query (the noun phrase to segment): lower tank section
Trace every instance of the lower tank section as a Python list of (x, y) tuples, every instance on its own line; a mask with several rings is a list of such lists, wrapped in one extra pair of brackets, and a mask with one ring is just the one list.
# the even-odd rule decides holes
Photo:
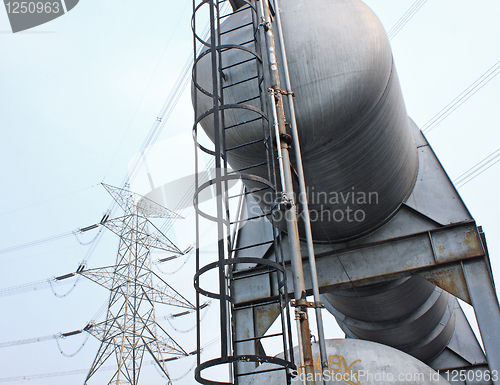
[[(378, 18), (365, 4), (357, 0), (323, 0), (320, 6), (312, 5), (310, 0), (288, 0), (281, 3), (280, 8), (295, 104), (298, 128), (302, 151), (305, 179), (309, 194), (313, 236), (316, 242), (336, 242), (358, 237), (373, 231), (388, 221), (412, 191), (418, 167), (417, 153), (404, 103), (387, 36)], [(224, 104), (237, 104), (255, 95), (256, 81), (240, 82), (255, 75), (255, 65), (230, 67), (234, 63), (247, 59), (248, 54), (240, 50), (227, 50), (221, 54), (221, 63), (224, 68)], [(242, 11), (227, 18), (221, 26), (221, 31), (233, 31), (222, 36), (222, 44), (236, 44), (249, 40), (251, 29), (234, 29), (251, 21), (251, 12)], [(227, 155), (230, 166), (236, 170), (263, 162), (264, 153), (257, 144), (233, 150)], [(230, 148), (254, 140), (262, 135), (261, 123), (257, 122), (226, 130), (226, 146)], [(209, 93), (212, 89), (211, 64), (207, 54), (197, 65), (197, 81)], [(230, 126), (246, 120), (245, 111), (233, 110), (224, 114), (225, 125)], [(195, 95), (199, 112), (212, 109), (212, 99), (198, 91)], [(213, 121), (206, 119), (200, 123), (212, 141), (214, 137)], [(269, 202), (255, 195), (265, 212), (269, 211)], [(265, 169), (254, 168), (251, 173), (265, 177)]]
[(391, 346), (407, 353), (424, 362), (428, 362), (440, 354), (447, 346), (453, 334), (455, 326), (455, 318), (454, 311), (456, 298), (417, 275), (386, 283), (332, 293), (324, 294), (323, 299), (329, 311), (335, 315), (337, 321), (347, 337), (372, 341)]
[[(348, 339), (332, 339), (326, 341), (328, 360), (328, 372), (325, 372), (325, 385), (342, 384), (385, 385), (389, 384), (408, 385), (445, 385), (449, 383), (431, 368), (411, 356), (393, 348), (372, 342)], [(239, 385), (285, 385), (286, 382), (282, 371), (259, 373), (257, 372), (273, 369), (273, 365), (266, 363), (259, 366), (255, 374), (239, 378)], [(320, 362), (318, 345), (314, 342), (313, 347), (314, 362)], [(295, 384), (303, 384), (305, 375), (300, 373), (290, 383)], [(316, 383), (319, 384), (320, 374), (318, 364), (315, 369)], [(299, 355), (298, 348), (294, 348), (295, 361), (299, 363)]]

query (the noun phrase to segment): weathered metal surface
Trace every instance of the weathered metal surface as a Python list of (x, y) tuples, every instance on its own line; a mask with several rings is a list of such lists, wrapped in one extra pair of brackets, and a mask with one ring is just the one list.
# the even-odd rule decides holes
[[(328, 252), (317, 254), (318, 273), (320, 292), (326, 292), (354, 286), (358, 287), (390, 280), (442, 267), (447, 268), (454, 262), (467, 259), (484, 256), (480, 238), (475, 223), (471, 221), (447, 226), (442, 228), (368, 244), (347, 249)], [(238, 279), (235, 283), (235, 304), (252, 301), (262, 301), (269, 298), (270, 287), (259, 287), (253, 281), (258, 278), (251, 277), (245, 278), (251, 272), (247, 271), (234, 274)], [(441, 250), (435, 251), (434, 242), (440, 245), (445, 244), (448, 239), (454, 239), (458, 244), (449, 243), (449, 249), (445, 252)], [(311, 288), (307, 266), (304, 266), (306, 287), (309, 293)], [(252, 293), (247, 290), (248, 284), (252, 286)], [(290, 270), (289, 264), (286, 264), (288, 274)]]
[[(235, 254), (239, 257), (250, 257), (258, 255), (265, 255), (271, 244), (265, 242), (273, 239), (273, 231), (272, 226), (268, 220), (263, 216), (249, 221), (248, 218), (263, 215), (254, 199), (248, 194), (244, 199), (241, 216), (238, 220), (242, 222), (238, 234), (236, 248), (241, 249)], [(255, 265), (244, 264), (235, 266), (235, 271), (250, 267), (254, 267)], [(262, 242), (262, 245), (257, 247), (247, 247), (249, 246), (258, 244)]]
[(347, 317), (354, 318), (361, 321), (370, 322), (386, 322), (406, 317), (424, 305), (435, 290), (434, 285), (417, 276), (412, 276), (379, 284), (374, 287), (370, 286), (366, 287), (356, 288), (356, 290), (344, 290), (332, 292), (324, 295), (328, 298), (328, 302), (338, 311)]
[[(469, 294), (464, 275), (463, 264), (478, 263), (484, 267), (488, 279), (482, 278), (485, 287), (492, 287), (481, 236), (473, 221), (469, 221), (419, 233), (333, 251), (325, 252), (317, 256), (320, 276), (320, 289), (324, 292), (356, 286), (359, 294), (369, 284), (385, 282), (398, 278), (418, 274), (460, 298), (469, 299)], [(454, 327), (454, 312), (447, 312), (433, 333), (416, 345), (414, 349), (439, 353), (448, 342)], [(489, 293), (478, 290), (476, 294), (484, 307), (491, 303), (498, 308), (497, 301), (483, 297)], [(236, 288), (235, 306), (240, 306), (238, 292), (245, 292), (245, 278), (239, 281), (242, 286)], [(483, 329), (491, 322), (495, 325), (495, 319), (487, 320), (491, 309), (482, 315)], [(251, 301), (256, 302), (269, 298), (259, 297), (259, 293), (253, 292)], [(477, 344), (473, 336), (460, 344), (471, 343)], [(348, 329), (344, 331), (353, 338), (357, 336)], [(306, 287), (310, 291), (310, 284), (306, 279)], [(342, 313), (335, 314), (342, 321)], [(490, 361), (496, 359), (494, 352), (492, 358), (488, 357)], [(495, 338), (490, 332), (491, 342)], [(246, 274), (242, 272), (238, 275), (242, 277)], [(432, 359), (430, 355), (425, 359)], [(245, 300), (249, 300), (248, 295)]]
[[(415, 181), (418, 165), (417, 153), (386, 34), (379, 20), (367, 6), (360, 1), (323, 1), (320, 13), (316, 7), (310, 7), (307, 0), (288, 0), (280, 5), (281, 16), (293, 91), (295, 95), (296, 114), (304, 167), (305, 181), (309, 189), (309, 207), (311, 211), (312, 233), (317, 241), (336, 241), (353, 238), (370, 232), (379, 227), (392, 216), (411, 192)], [(264, 154), (258, 151), (255, 145), (228, 152), (228, 161), (235, 170), (262, 162)], [(260, 122), (229, 130), (226, 137), (228, 146), (254, 140), (261, 131)], [(227, 88), (224, 92), (225, 103), (235, 103), (247, 99), (254, 84), (250, 81)], [(223, 87), (247, 78), (253, 66), (224, 69)], [(198, 67), (199, 80), (202, 87), (211, 92), (209, 60), (201, 60)], [(249, 12), (238, 12), (221, 25), (221, 30), (228, 30), (249, 21)], [(228, 65), (247, 58), (248, 53), (226, 51), (221, 59)], [(212, 99), (200, 94), (197, 101), (199, 108), (212, 109)], [(241, 110), (225, 116), (226, 122), (241, 121), (241, 115), (249, 112)], [(200, 122), (210, 138), (214, 138), (214, 130), (209, 120)], [(233, 33), (232, 38), (243, 41), (249, 32), (241, 29), (240, 37)], [(223, 36), (221, 44), (232, 44), (231, 38)], [(260, 196), (262, 206), (267, 211), (269, 202)], [(264, 169), (254, 168), (256, 174), (263, 173)]]
[(445, 350), (437, 357), (433, 360), (427, 363), (430, 366), (436, 370), (444, 370), (452, 368), (458, 368), (470, 365), (478, 365), (486, 363), (486, 358), (459, 303), (455, 299), (454, 304), (455, 326), (453, 335)]
[[(454, 328), (454, 304), (456, 300), (447, 293), (419, 277), (413, 276), (402, 284), (396, 286), (391, 290), (382, 291), (377, 295), (372, 296), (361, 293), (361, 300), (354, 295), (348, 295), (353, 307), (345, 311), (346, 308), (338, 305), (339, 299), (343, 299), (342, 292), (324, 294), (324, 298), (338, 310), (342, 309), (343, 315), (341, 319), (335, 311), (334, 313), (342, 329), (350, 331), (349, 335), (362, 339), (382, 343), (399, 349), (425, 362), (434, 358), (443, 351), (452, 336)], [(407, 290), (404, 284), (412, 281), (416, 281), (412, 286), (415, 290)], [(394, 295), (400, 293), (400, 301), (390, 303)], [(366, 287), (367, 292), (371, 289), (376, 292), (377, 287)], [(415, 309), (413, 305), (412, 297), (415, 297), (417, 308)], [(387, 319), (380, 319), (380, 312), (385, 315)], [(418, 292), (419, 286), (423, 286), (422, 294)], [(429, 294), (424, 290), (428, 287), (432, 290)], [(419, 296), (424, 299), (423, 303), (419, 300)]]
[[(489, 269), (488, 262), (486, 258), (479, 260), (463, 261), (462, 264), (467, 287), (475, 312), (490, 370), (500, 374), (500, 346), (498, 341), (500, 334), (500, 309), (498, 299), (493, 285), (493, 281)], [(496, 385), (500, 384), (500, 375), (492, 382)]]
[(461, 265), (455, 263), (454, 265), (446, 266), (438, 270), (432, 270), (419, 273), (419, 275), (435, 285), (439, 287), (458, 298), (459, 298), (469, 304), (471, 303)]
[[(397, 384), (402, 385), (444, 385), (449, 383), (434, 370), (416, 359), (396, 349), (376, 343), (360, 340), (344, 339), (326, 340), (328, 360), (327, 379), (324, 384), (379, 385)], [(254, 375), (241, 381), (240, 385), (260, 385), (264, 384), (285, 385), (275, 372), (268, 372)], [(319, 379), (320, 375), (319, 353), (318, 344), (313, 344), (313, 352), (315, 364), (315, 374)], [(301, 384), (305, 375), (302, 373), (293, 379), (291, 384)], [(272, 367), (267, 363), (258, 368), (255, 372), (264, 371)], [(298, 357), (298, 348), (294, 352)]]
[[(256, 341), (251, 339), (256, 337), (255, 330), (253, 312), (253, 308), (245, 308), (234, 313), (235, 337), (236, 341), (247, 340), (247, 341), (240, 342), (235, 344), (235, 353), (238, 355), (249, 354), (254, 355), (258, 354), (256, 347)], [(257, 362), (242, 362), (238, 364), (238, 372), (247, 372), (253, 370), (257, 366)]]
[(412, 193), (406, 202), (406, 204), (421, 213), (431, 218), (441, 225), (471, 220), (472, 216), (467, 209), (461, 198), (426, 139), (414, 122), (410, 120), (410, 124), (413, 130), (418, 149), (419, 165), (417, 180)]
[(278, 316), (280, 313), (280, 304), (275, 303), (257, 307), (254, 310), (254, 314), (255, 332), (256, 336), (263, 336)]
[[(262, 306), (241, 308), (234, 312), (235, 336), (236, 355), (242, 355), (246, 354), (255, 355), (265, 355), (261, 342), (262, 338), (269, 328), (280, 314), (280, 305), (276, 303), (271, 303)], [(239, 373), (244, 373), (252, 371), (258, 364), (254, 360), (247, 362), (241, 362), (237, 364)], [(271, 338), (283, 338), (280, 334)]]
[(473, 227), (463, 233), (447, 232), (429, 232), (436, 260), (439, 263), (460, 260), (467, 257), (470, 253), (478, 255), (485, 255), (480, 238), (478, 243), (478, 238), (479, 234), (477, 228)]

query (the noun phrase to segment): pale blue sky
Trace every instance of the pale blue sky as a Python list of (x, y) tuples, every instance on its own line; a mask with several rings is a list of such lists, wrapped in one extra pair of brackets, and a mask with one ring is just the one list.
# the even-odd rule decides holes
[[(2, 205), (0, 209), (0, 250), (66, 232), (98, 222), (112, 201), (99, 182), (120, 185), (127, 171), (127, 164), (140, 147), (192, 49), (190, 28), (191, 2), (121, 0), (82, 0), (71, 12), (49, 23), (21, 33), (11, 34), (5, 11), (0, 10), (0, 91)], [(429, 0), (391, 42), (397, 69), (409, 114), (419, 126), (423, 125), (488, 69), (500, 60), (500, 38), (498, 32), (499, 0)], [(84, 280), (64, 299), (53, 297), (51, 290), (1, 297), (0, 342), (48, 335), (83, 328), (106, 300), (107, 292)], [(449, 175), (454, 179), (500, 147), (497, 113), (500, 103), (500, 76), (492, 81), (426, 136)], [(61, 240), (0, 255), (0, 288), (41, 280), (74, 271), (87, 252), (72, 236)], [(83, 369), (88, 369), (99, 344), (91, 337), (82, 351), (73, 358), (64, 358), (53, 341), (0, 349), (0, 378)], [(500, 225), (498, 219), (500, 162), (459, 190), (471, 213), (486, 232), (494, 272), (500, 280)], [(367, 0), (388, 31), (415, 0)], [(159, 138), (163, 140), (189, 131), (193, 120), (187, 91)], [(118, 240), (108, 232), (89, 262), (95, 267), (113, 263)], [(85, 375), (79, 375), (32, 380), (37, 385), (81, 384)], [(191, 290), (192, 272), (189, 264), (172, 278), (185, 290)], [(150, 384), (163, 383), (151, 365), (146, 365), (143, 379)], [(76, 336), (61, 342), (70, 354), (78, 347), (84, 336)], [(172, 376), (181, 375), (194, 361), (189, 357), (185, 363), (172, 365)], [(195, 347), (194, 335), (173, 334), (191, 350)], [(174, 164), (165, 164), (165, 173), (171, 167), (180, 168), (182, 160)], [(191, 384), (195, 381), (189, 376), (178, 384)], [(338, 335), (330, 325), (326, 335)], [(159, 311), (158, 315), (168, 314), (168, 310)]]

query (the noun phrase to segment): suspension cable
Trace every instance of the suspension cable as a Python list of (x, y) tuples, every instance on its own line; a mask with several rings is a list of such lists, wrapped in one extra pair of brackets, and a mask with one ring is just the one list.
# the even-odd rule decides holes
[(457, 188), (459, 188), (463, 186), (481, 174), (500, 161), (500, 148), (479, 162), (471, 168), (462, 174), (453, 181)]
[(412, 5), (401, 17), (391, 29), (387, 33), (390, 42), (400, 31), (415, 15), (426, 2), (428, 0), (416, 0)]
[(421, 131), (425, 133), (429, 133), (441, 122), (475, 94), (488, 83), (496, 77), (500, 72), (500, 61), (491, 67), (477, 79), (468, 87), (447, 105), (426, 123), (422, 126)]

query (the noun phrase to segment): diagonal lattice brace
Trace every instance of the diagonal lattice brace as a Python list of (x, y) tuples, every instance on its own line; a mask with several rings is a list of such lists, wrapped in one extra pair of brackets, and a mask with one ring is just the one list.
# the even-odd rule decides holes
[[(164, 362), (188, 355), (182, 347), (156, 322), (154, 304), (160, 303), (192, 310), (196, 307), (151, 270), (150, 249), (155, 248), (178, 254), (183, 254), (154, 224), (149, 221), (148, 217), (173, 218), (177, 216), (163, 207), (128, 190), (103, 185), (125, 211), (123, 216), (109, 220), (107, 216), (99, 223), (120, 236), (116, 265), (90, 269), (81, 266), (76, 273), (86, 277), (109, 290), (110, 295), (106, 320), (98, 323), (91, 323), (83, 329), (101, 341), (101, 345), (87, 377), (85, 384), (110, 356), (115, 356), (116, 370), (107, 384), (137, 385), (145, 352), (150, 352), (161, 371), (170, 379)], [(151, 233), (149, 227), (155, 229)]]
[(135, 206), (138, 212), (147, 217), (160, 218), (183, 219), (183, 217), (159, 204), (145, 197), (126, 189), (112, 186), (102, 183), (103, 186), (118, 204), (125, 212), (131, 212)]
[[(147, 299), (153, 302), (189, 309), (195, 309), (195, 306), (155, 273), (149, 270), (146, 274), (153, 275), (161, 281), (157, 284), (152, 284), (147, 285), (140, 281), (136, 282), (136, 286), (142, 290)], [(77, 273), (109, 290), (117, 290), (120, 286), (125, 285), (129, 282), (129, 277), (116, 266), (109, 266), (107, 267), (83, 270)], [(122, 265), (123, 270), (128, 266)]]
[(159, 282), (155, 286), (152, 292), (153, 295), (152, 300), (155, 302), (165, 303), (169, 301), (169, 297), (173, 300), (177, 300), (178, 302), (182, 302), (188, 305), (183, 307), (190, 309), (196, 309), (195, 305), (194, 305), (171, 286), (157, 274), (151, 270), (152, 277), (153, 275)]
[(134, 235), (137, 240), (142, 240), (145, 245), (158, 249), (179, 254), (183, 254), (181, 250), (163, 233), (151, 222), (145, 218), (143, 219), (148, 222), (146, 223), (158, 230), (154, 233), (151, 233), (146, 229), (141, 229), (133, 228), (133, 224), (130, 223), (129, 216), (123, 216), (105, 221), (102, 225), (117, 235), (122, 237), (125, 230), (134, 231)]

